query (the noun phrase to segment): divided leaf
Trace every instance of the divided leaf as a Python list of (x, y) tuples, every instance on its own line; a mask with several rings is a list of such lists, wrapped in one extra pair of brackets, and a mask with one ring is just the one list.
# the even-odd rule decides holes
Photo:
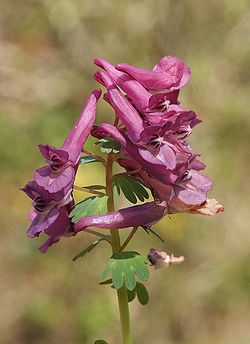
[(122, 191), (127, 200), (134, 204), (136, 204), (138, 200), (138, 199), (143, 202), (144, 200), (149, 198), (149, 194), (147, 190), (146, 191), (147, 186), (144, 182), (134, 177), (125, 175), (115, 175), (114, 178), (114, 184), (116, 188), (118, 194), (120, 195), (121, 191)]
[(106, 137), (108, 138), (103, 138), (97, 141), (95, 144), (98, 145), (100, 144), (101, 145), (100, 149), (102, 153), (107, 153), (107, 154), (112, 152), (116, 154), (117, 153), (119, 153), (120, 149), (121, 148), (120, 143), (112, 138)]
[(111, 274), (114, 288), (118, 289), (125, 285), (126, 288), (131, 291), (136, 287), (136, 276), (143, 281), (147, 281), (149, 276), (149, 270), (147, 266), (148, 263), (146, 258), (142, 256), (138, 253), (133, 251), (126, 251), (124, 252), (120, 252), (113, 255), (109, 260), (101, 274), (100, 279), (102, 280), (106, 279), (109, 274)]
[(71, 212), (69, 216), (72, 218), (72, 222), (75, 223), (81, 218), (86, 216), (93, 215), (98, 215), (103, 214), (107, 212), (107, 196), (91, 196), (76, 204), (74, 208)]
[(96, 162), (100, 162), (100, 160), (98, 160), (90, 156), (82, 156), (80, 159), (80, 164), (86, 164)]
[(132, 291), (128, 290), (128, 301), (131, 302), (135, 299), (136, 295), (138, 299), (138, 300), (142, 305), (146, 305), (147, 304), (149, 300), (149, 296), (148, 292), (146, 288), (142, 283), (138, 282), (137, 282), (135, 287)]
[(97, 340), (93, 343), (96, 344), (109, 344), (105, 341), (103, 340)]

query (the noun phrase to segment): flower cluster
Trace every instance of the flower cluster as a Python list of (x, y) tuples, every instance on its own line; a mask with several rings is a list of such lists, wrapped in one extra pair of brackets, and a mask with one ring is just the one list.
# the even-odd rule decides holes
[[(96, 109), (96, 103), (100, 95), (100, 90), (95, 90), (90, 96), (77, 124), (70, 133), (60, 149), (40, 144), (40, 150), (48, 165), (36, 171), (33, 180), (22, 189), (33, 200), (32, 223), (27, 234), (32, 237), (37, 236), (42, 232), (48, 234), (49, 238), (40, 250), (46, 251), (47, 247), (59, 240), (60, 236), (73, 234), (92, 226), (109, 229), (142, 226), (149, 226), (161, 219), (166, 214), (185, 212), (196, 214), (214, 215), (224, 209), (215, 199), (207, 199), (207, 193), (212, 187), (211, 180), (200, 172), (205, 168), (205, 164), (199, 160), (199, 155), (188, 145), (188, 138), (195, 126), (201, 122), (194, 111), (184, 109), (178, 100), (179, 92), (188, 82), (190, 78), (190, 71), (184, 62), (173, 56), (166, 56), (151, 70), (140, 69), (127, 64), (119, 64), (115, 66), (100, 58), (95, 59), (94, 63), (103, 70), (96, 71), (94, 78), (107, 89), (104, 98), (111, 106), (115, 112), (116, 118), (115, 124), (103, 123), (97, 126), (93, 127)], [(116, 162), (129, 173), (146, 183), (151, 190), (154, 200), (144, 204), (130, 207), (102, 215), (92, 215), (81, 218), (73, 227), (68, 215), (74, 204), (72, 197), (72, 189), (83, 144), (90, 133), (96, 138), (113, 138), (121, 144), (121, 151), (116, 156)]]
[[(107, 88), (104, 98), (113, 108), (122, 125), (118, 126), (104, 123), (92, 130), (92, 135), (98, 137), (112, 137), (122, 145), (122, 157), (115, 160), (130, 173), (144, 181), (151, 189), (155, 201), (148, 204), (147, 215), (147, 222), (140, 225), (151, 224), (157, 221), (167, 213), (187, 212), (195, 214), (214, 215), (224, 209), (215, 199), (207, 199), (207, 192), (211, 190), (212, 184), (208, 177), (199, 172), (205, 168), (205, 164), (198, 159), (199, 155), (191, 149), (187, 142), (187, 138), (191, 134), (194, 127), (201, 122), (194, 111), (184, 109), (178, 100), (178, 96), (181, 88), (186, 85), (190, 77), (190, 70), (183, 62), (172, 56), (166, 56), (159, 61), (152, 71), (140, 69), (126, 64), (121, 64), (114, 66), (100, 58), (94, 60), (95, 64), (105, 70), (95, 72), (95, 79)], [(138, 222), (145, 220), (145, 204), (123, 210), (122, 214), (118, 212), (98, 217), (90, 217), (81, 219), (75, 226), (76, 232), (92, 225), (103, 228), (119, 228), (138, 225)], [(116, 227), (116, 219), (115, 215), (123, 218)], [(134, 217), (130, 216), (132, 210)], [(121, 91), (126, 92), (125, 96)]]

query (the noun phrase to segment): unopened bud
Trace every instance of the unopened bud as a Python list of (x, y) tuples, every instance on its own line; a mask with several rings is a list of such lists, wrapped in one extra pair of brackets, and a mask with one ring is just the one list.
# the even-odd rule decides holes
[(152, 248), (149, 253), (147, 257), (147, 258), (152, 265), (153, 265), (155, 269), (158, 269), (165, 266), (169, 267), (174, 264), (180, 264), (184, 262), (185, 260), (186, 259), (182, 256), (178, 257), (174, 257), (174, 255), (172, 254), (170, 255), (163, 251), (156, 250)]

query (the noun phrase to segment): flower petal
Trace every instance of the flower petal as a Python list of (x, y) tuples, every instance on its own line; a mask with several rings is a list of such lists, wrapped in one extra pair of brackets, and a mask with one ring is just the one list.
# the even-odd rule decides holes
[(27, 231), (27, 235), (32, 238), (40, 235), (40, 233), (47, 231), (53, 226), (59, 215), (59, 211), (58, 208), (54, 207), (47, 213), (37, 213), (37, 215), (33, 220), (31, 225)]
[(122, 209), (118, 211), (105, 214), (106, 215), (98, 215), (88, 216), (81, 219), (75, 224), (74, 231), (78, 232), (88, 227), (96, 227), (106, 229), (119, 229), (128, 227), (132, 227), (144, 225), (150, 225), (160, 220), (165, 214), (166, 210), (165, 203), (159, 204), (154, 203), (156, 202), (151, 202), (143, 204)]
[(96, 114), (96, 106), (97, 102), (100, 97), (101, 93), (101, 89), (95, 89), (91, 94), (87, 101), (78, 121), (68, 135), (61, 148), (66, 151), (67, 151), (69, 155), (69, 159), (73, 164), (77, 164), (81, 154), (82, 147), (89, 135), (94, 123)]
[(38, 185), (42, 186), (43, 188), (51, 194), (59, 194), (57, 198), (53, 197), (53, 199), (60, 200), (61, 197), (62, 199), (62, 191), (64, 196), (65, 195), (66, 195), (73, 184), (75, 176), (75, 171), (73, 167), (69, 166), (59, 173), (53, 173), (50, 168), (46, 166), (39, 169), (35, 171), (34, 178)]
[(133, 102), (138, 109), (143, 110), (147, 108), (149, 104), (149, 99), (151, 98), (151, 94), (137, 81), (123, 72), (119, 71), (112, 65), (108, 62), (100, 58), (96, 58), (94, 61), (95, 64), (105, 70), (114, 82), (116, 84), (125, 92), (126, 92), (129, 97)]
[(102, 80), (106, 87), (108, 91), (108, 96), (111, 103), (117, 115), (120, 119), (128, 131), (128, 135), (132, 141), (137, 142), (140, 140), (140, 133), (144, 128), (143, 121), (139, 114), (133, 106), (125, 97), (116, 86), (107, 74), (103, 72), (96, 72), (96, 77)]
[(171, 90), (176, 90), (186, 85), (190, 77), (190, 70), (182, 61), (177, 58), (173, 56), (167, 56), (162, 58), (159, 63), (155, 66), (153, 70), (147, 70), (135, 67), (125, 63), (116, 65), (118, 66), (115, 67), (119, 70), (129, 74), (135, 79), (140, 82), (143, 86), (150, 90), (163, 90), (167, 89), (173, 91)]

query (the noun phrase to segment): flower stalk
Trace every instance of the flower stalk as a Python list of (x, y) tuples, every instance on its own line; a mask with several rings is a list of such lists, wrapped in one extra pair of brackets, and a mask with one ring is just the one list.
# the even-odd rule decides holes
[[(124, 285), (119, 289), (117, 289), (117, 293), (119, 308), (121, 327), (122, 334), (123, 344), (132, 344), (131, 329), (130, 322), (128, 299), (127, 291)], [(108, 197), (107, 204), (107, 208), (108, 212), (113, 212), (115, 209), (113, 187), (113, 172), (112, 174), (113, 164), (114, 160), (113, 153), (109, 153), (108, 155), (106, 169), (106, 190)], [(111, 237), (111, 242), (112, 250), (113, 254), (119, 252), (121, 249), (121, 245), (119, 233), (119, 229), (114, 229), (110, 231)]]

